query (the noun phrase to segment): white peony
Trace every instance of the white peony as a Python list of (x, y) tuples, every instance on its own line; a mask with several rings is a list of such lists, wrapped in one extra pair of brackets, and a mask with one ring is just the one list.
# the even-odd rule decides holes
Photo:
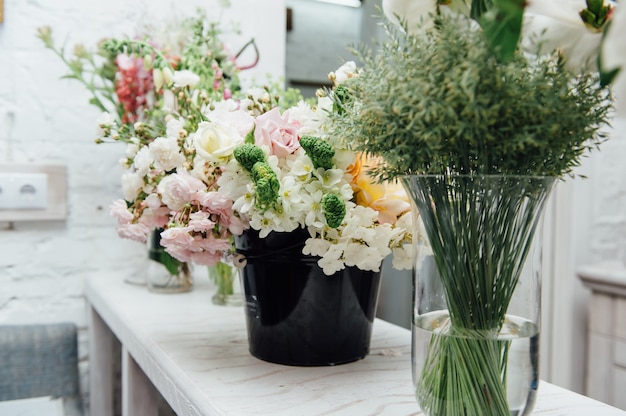
[(550, 53), (557, 49), (563, 55), (567, 69), (577, 73), (591, 70), (596, 71), (598, 54), (602, 40), (602, 31), (587, 26), (579, 15), (580, 11), (587, 7), (585, 0), (533, 0), (528, 2), (525, 12), (521, 45), (528, 52), (541, 54)]

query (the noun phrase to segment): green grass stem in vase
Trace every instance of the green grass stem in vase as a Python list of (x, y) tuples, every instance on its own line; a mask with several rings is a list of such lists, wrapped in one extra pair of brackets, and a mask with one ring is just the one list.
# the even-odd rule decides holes
[[(540, 300), (540, 274), (532, 270), (535, 265), (534, 239), (547, 196), (558, 178), (571, 174), (583, 155), (597, 146), (607, 137), (601, 130), (608, 122), (612, 107), (610, 91), (600, 83), (598, 73), (571, 73), (559, 52), (533, 57), (515, 48), (504, 51), (488, 21), (507, 12), (497, 8), (497, 13), (486, 12), (478, 21), (441, 12), (430, 16), (431, 22), (416, 30), (384, 24), (388, 37), (376, 54), (365, 50), (355, 51), (362, 64), (358, 71), (328, 95), (340, 111), (330, 114), (329, 136), (354, 149), (385, 160), (370, 173), (380, 180), (401, 179), (414, 207), (414, 237), (423, 229), (429, 241), (417, 251), (414, 263), (413, 369), (416, 398), (426, 416), (496, 416), (528, 414), (532, 408), (539, 382), (538, 367)], [(497, 0), (493, 7), (511, 6), (516, 19), (520, 17), (520, 2)]]
[(209, 276), (217, 288), (212, 298), (212, 302), (217, 305), (239, 306), (243, 304), (242, 294), (239, 282), (239, 270), (227, 262), (220, 261), (214, 266), (210, 266), (208, 269)]
[[(422, 219), (431, 247), (448, 309), (418, 315), (414, 323), (424, 336), (431, 335), (422, 368), (416, 381), (416, 395), (421, 407), (430, 415), (505, 415), (511, 413), (507, 396), (507, 369), (509, 362), (509, 348), (513, 339), (531, 337), (539, 333), (534, 323), (506, 314), (532, 245), (534, 233), (541, 216), (542, 208), (556, 178), (500, 175), (487, 176), (471, 175), (451, 176), (447, 175), (411, 175), (402, 179)], [(528, 380), (528, 389), (537, 384), (537, 380)]]

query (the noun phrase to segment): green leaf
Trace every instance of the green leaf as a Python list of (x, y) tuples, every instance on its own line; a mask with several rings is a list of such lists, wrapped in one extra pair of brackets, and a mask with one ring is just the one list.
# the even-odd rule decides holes
[(521, 33), (523, 16), (525, 4), (525, 0), (495, 0), (494, 6), (482, 15), (479, 21), (484, 31), (488, 43), (500, 60), (505, 61), (512, 59), (517, 48)]
[(493, 6), (493, 0), (472, 0), (470, 15), (471, 19), (477, 20)]
[(160, 261), (166, 268), (171, 275), (178, 275), (179, 269), (181, 262), (173, 257), (165, 251), (160, 252)]
[(601, 85), (603, 86), (607, 86), (611, 84), (619, 73), (621, 69), (621, 67), (608, 71), (600, 70), (599, 72)]
[(244, 142), (244, 143), (253, 144), (255, 143), (254, 133), (255, 129), (255, 126), (253, 126), (253, 127), (248, 133), (245, 137)]

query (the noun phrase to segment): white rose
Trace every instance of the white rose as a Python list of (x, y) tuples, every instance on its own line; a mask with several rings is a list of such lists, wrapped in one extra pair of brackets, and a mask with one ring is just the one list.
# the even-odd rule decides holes
[(179, 87), (193, 87), (200, 82), (200, 77), (191, 71), (189, 70), (182, 70), (178, 71), (175, 71), (173, 77), (174, 86)]
[(234, 148), (243, 142), (242, 138), (234, 127), (210, 122), (201, 122), (198, 129), (194, 134), (194, 143), (197, 154), (207, 160), (214, 162), (219, 162), (231, 156)]

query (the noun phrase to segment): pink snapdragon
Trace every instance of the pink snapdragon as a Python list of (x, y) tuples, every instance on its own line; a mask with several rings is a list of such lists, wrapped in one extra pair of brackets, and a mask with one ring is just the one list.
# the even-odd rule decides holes
[(281, 115), (278, 106), (271, 110), (257, 117), (255, 121), (256, 128), (254, 132), (255, 144), (259, 146), (264, 145), (268, 146), (271, 154), (280, 157), (284, 157), (293, 153), (300, 148), (298, 133), (299, 125), (289, 122), (288, 110)]
[(122, 118), (122, 123), (133, 123), (139, 120), (140, 113), (148, 106), (148, 95), (154, 88), (153, 76), (151, 71), (147, 71), (142, 58), (134, 58), (124, 54), (119, 54), (115, 60), (118, 71), (116, 75), (115, 86), (115, 92), (124, 111)]

